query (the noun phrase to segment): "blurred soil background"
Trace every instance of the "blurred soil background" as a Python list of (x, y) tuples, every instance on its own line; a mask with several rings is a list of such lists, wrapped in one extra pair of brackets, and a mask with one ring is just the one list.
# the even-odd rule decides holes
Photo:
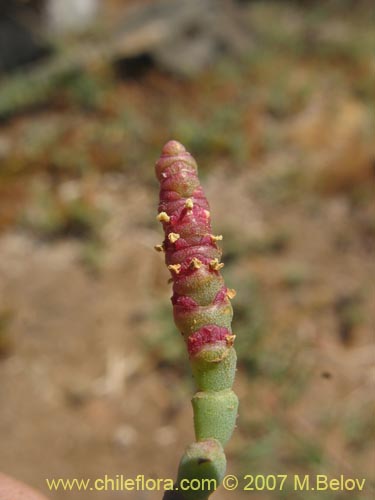
[[(224, 279), (239, 292), (233, 302), (239, 364), (235, 387), (241, 402), (237, 429), (227, 449), (230, 474), (323, 474), (367, 479), (364, 493), (275, 491), (251, 494), (257, 499), (371, 499), (374, 493), (374, 330), (375, 222), (374, 199), (375, 9), (372, 1), (127, 1), (50, 1), (2, 2), (0, 14), (0, 469), (46, 492), (45, 478), (92, 478), (117, 475), (174, 478), (180, 455), (194, 437), (190, 397), (194, 390), (184, 347), (172, 321), (168, 275), (161, 256), (152, 249), (163, 237), (155, 218), (159, 189), (152, 169), (164, 143), (171, 138), (181, 141), (196, 158), (211, 207), (215, 234), (224, 234)], [(115, 498), (158, 499), (160, 492), (59, 492), (50, 493), (50, 498)], [(220, 490), (214, 498), (242, 498), (250, 492)]]

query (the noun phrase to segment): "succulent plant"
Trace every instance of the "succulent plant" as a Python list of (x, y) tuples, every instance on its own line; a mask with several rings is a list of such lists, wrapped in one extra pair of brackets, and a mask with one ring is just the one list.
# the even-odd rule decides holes
[[(235, 295), (235, 291), (226, 287), (220, 271), (224, 264), (220, 262), (222, 252), (217, 243), (223, 238), (212, 234), (209, 206), (198, 178), (197, 165), (194, 159), (178, 141), (169, 141), (163, 148), (161, 156), (156, 164), (156, 174), (161, 186), (157, 219), (162, 223), (165, 234), (164, 242), (154, 248), (165, 253), (165, 259), (173, 284), (172, 304), (175, 324), (182, 334), (186, 343), (194, 379), (198, 390), (192, 400), (196, 441), (188, 447), (180, 462), (176, 486), (178, 493), (166, 494), (164, 498), (175, 498), (205, 500), (220, 483), (225, 475), (226, 460), (223, 448), (231, 436), (235, 426), (238, 408), (238, 398), (232, 390), (236, 367), (236, 353), (233, 346), (235, 336), (230, 328), (233, 314), (231, 300)], [(189, 480), (214, 479), (211, 489), (203, 487), (199, 490), (182, 490), (183, 479)]]

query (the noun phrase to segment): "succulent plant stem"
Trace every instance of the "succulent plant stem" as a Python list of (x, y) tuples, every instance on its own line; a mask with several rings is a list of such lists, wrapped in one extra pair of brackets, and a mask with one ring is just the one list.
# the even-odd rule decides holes
[[(232, 390), (236, 367), (236, 353), (233, 346), (235, 336), (230, 328), (233, 314), (231, 300), (235, 295), (235, 291), (226, 287), (220, 271), (224, 265), (220, 260), (222, 252), (217, 243), (223, 238), (212, 234), (209, 206), (198, 178), (196, 161), (178, 141), (169, 141), (164, 147), (155, 168), (160, 185), (160, 198), (157, 219), (163, 225), (165, 239), (156, 249), (164, 252), (166, 265), (170, 271), (173, 284), (172, 304), (175, 324), (183, 335), (187, 348), (197, 391), (192, 400), (196, 441), (187, 448), (180, 461), (175, 491), (166, 493), (164, 499), (205, 500), (220, 484), (226, 471), (226, 460), (223, 448), (230, 438), (235, 427), (238, 408), (238, 398)], [(194, 480), (194, 488), (185, 489), (187, 481)], [(197, 481), (201, 481), (202, 487), (197, 489)]]

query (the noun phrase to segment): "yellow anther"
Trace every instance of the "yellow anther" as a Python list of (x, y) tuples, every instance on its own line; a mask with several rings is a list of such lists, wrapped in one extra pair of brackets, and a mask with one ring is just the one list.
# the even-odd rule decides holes
[(219, 263), (219, 261), (216, 257), (215, 259), (211, 260), (209, 264), (210, 268), (216, 271), (218, 271), (224, 267), (224, 263)]
[(167, 224), (170, 220), (170, 218), (166, 212), (160, 212), (157, 216), (157, 220), (161, 222), (167, 222)]
[(229, 299), (233, 299), (236, 295), (236, 293), (237, 293), (235, 289), (232, 289), (228, 288), (226, 292), (226, 294)]
[(168, 234), (168, 238), (171, 243), (175, 243), (180, 237), (181, 236), (177, 233), (174, 233), (172, 232)]
[(195, 269), (199, 269), (202, 265), (202, 263), (199, 259), (194, 257), (191, 261), (190, 263), (190, 267)]
[(154, 248), (157, 252), (163, 252), (164, 250), (164, 246), (161, 244), (157, 245), (155, 245)]
[(176, 264), (172, 265), (168, 265), (168, 269), (175, 272), (177, 274), (179, 274), (181, 269), (181, 264)]
[(223, 240), (223, 236), (221, 235), (216, 235), (218, 236), (212, 235), (210, 235), (211, 240), (214, 242)]
[(234, 341), (236, 337), (236, 335), (232, 334), (234, 335), (227, 335), (225, 339), (226, 339), (226, 343), (228, 347), (231, 347), (234, 343)]
[(210, 212), (211, 211), (205, 210), (204, 211), (204, 212), (206, 216), (207, 219), (209, 219), (211, 215)]
[(190, 211), (193, 208), (194, 204), (192, 199), (190, 198), (188, 198), (185, 203), (185, 208), (189, 209)]

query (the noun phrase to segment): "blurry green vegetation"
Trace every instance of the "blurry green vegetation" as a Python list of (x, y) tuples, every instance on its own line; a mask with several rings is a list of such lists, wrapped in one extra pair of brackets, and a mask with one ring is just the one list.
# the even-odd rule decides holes
[(100, 238), (100, 230), (106, 219), (106, 213), (96, 205), (95, 201), (84, 195), (78, 195), (71, 198), (66, 198), (50, 190), (41, 189), (36, 192), (34, 201), (31, 202), (31, 206), (25, 212), (21, 220), (21, 224), (43, 239), (54, 239), (64, 237), (71, 237), (89, 240), (95, 240)]
[(195, 151), (197, 156), (207, 157), (212, 154), (219, 155), (222, 159), (226, 158), (230, 158), (236, 162), (246, 161), (247, 155), (247, 139), (243, 132), (242, 121), (242, 117), (237, 108), (218, 107), (214, 106), (210, 111), (209, 109), (203, 119), (187, 117), (184, 113), (177, 113), (178, 119), (173, 133), (185, 144), (190, 144), (191, 150)]
[[(314, 498), (313, 492), (304, 491), (298, 493), (293, 487), (294, 474), (298, 474), (302, 477), (306, 474), (311, 474), (311, 478), (320, 473), (326, 471), (329, 464), (325, 462), (324, 453), (319, 443), (308, 435), (304, 438), (297, 437), (280, 415), (264, 416), (261, 424), (259, 420), (254, 420), (246, 425), (249, 430), (249, 446), (244, 449), (239, 459), (239, 464), (246, 464), (246, 471), (252, 475), (287, 474), (288, 476), (282, 491), (276, 490), (272, 492), (272, 497), (280, 499), (295, 498), (299, 500), (307, 498)], [(321, 492), (323, 498), (327, 500), (332, 498), (331, 493)], [(243, 466), (238, 469), (243, 471)]]
[(306, 192), (306, 178), (303, 169), (299, 166), (294, 166), (268, 172), (259, 182), (255, 183), (252, 189), (254, 196), (258, 197), (267, 202), (273, 205), (283, 205), (286, 203), (294, 202)]
[(38, 186), (34, 188), (30, 203), (20, 216), (19, 221), (19, 226), (31, 232), (34, 236), (45, 241), (52, 241), (64, 238), (73, 238), (81, 242), (80, 253), (80, 261), (88, 271), (94, 274), (98, 273), (101, 269), (104, 255), (105, 245), (102, 235), (102, 229), (108, 217), (107, 212), (98, 203), (95, 196), (88, 192), (78, 192), (74, 185), (66, 189), (65, 195), (63, 190), (59, 190), (44, 186)]
[(364, 322), (363, 299), (362, 294), (358, 292), (337, 297), (335, 308), (337, 316), (339, 335), (342, 342), (349, 345), (352, 342), (355, 329)]
[(0, 309), (0, 358), (5, 357), (8, 355), (12, 348), (12, 340), (10, 328), (11, 322), (13, 318), (13, 311), (9, 309)]
[(352, 413), (347, 416), (344, 423), (344, 430), (346, 434), (349, 446), (356, 451), (360, 451), (367, 447), (367, 443), (372, 442), (375, 431), (375, 421), (372, 416), (370, 407), (368, 412), (364, 412), (362, 408), (353, 408)]
[[(357, 16), (352, 16), (354, 8), (341, 13), (335, 9), (334, 2), (329, 2), (309, 4), (309, 8), (301, 10), (294, 9), (292, 14), (287, 2), (256, 2), (251, 12), (251, 23), (256, 35), (269, 50), (278, 47), (280, 51), (287, 50), (297, 57), (319, 57), (319, 60), (334, 60), (341, 59), (351, 62), (358, 62), (364, 60), (371, 54), (375, 44), (375, 36), (373, 31), (361, 29), (366, 22), (372, 23), (374, 19), (374, 13), (357, 9)], [(273, 21), (277, 18), (278, 22)]]
[(291, 235), (288, 230), (281, 227), (270, 229), (262, 235), (252, 235), (246, 236), (236, 229), (230, 226), (220, 229), (226, 236), (224, 248), (224, 259), (227, 265), (238, 261), (241, 257), (258, 256), (276, 256), (287, 252), (290, 243)]
[(105, 246), (101, 238), (94, 238), (86, 241), (83, 245), (81, 251), (81, 261), (83, 265), (88, 271), (94, 275), (96, 275), (101, 272), (104, 256)]
[(309, 271), (306, 266), (300, 263), (291, 263), (284, 267), (281, 278), (281, 284), (290, 289), (297, 289), (301, 286), (307, 283), (311, 278)]
[(73, 105), (87, 111), (100, 109), (103, 104), (103, 99), (105, 95), (106, 88), (111, 84), (111, 80), (103, 77), (94, 73), (78, 72), (68, 76), (63, 83), (62, 86), (66, 100)]
[(238, 292), (233, 302), (235, 313), (232, 327), (236, 337), (236, 350), (238, 354), (238, 363), (245, 369), (247, 374), (251, 377), (258, 375), (261, 370), (260, 362), (260, 354), (262, 342), (267, 331), (267, 327), (265, 307), (261, 296), (259, 284), (253, 279), (237, 282), (229, 277), (227, 280), (230, 284)]
[(183, 337), (178, 331), (173, 320), (173, 311), (171, 303), (168, 301), (159, 304), (151, 310), (152, 323), (153, 327), (149, 335), (142, 336), (143, 347), (160, 369), (167, 369), (181, 377), (182, 384), (187, 383), (190, 390), (193, 386), (193, 384), (185, 343)]

